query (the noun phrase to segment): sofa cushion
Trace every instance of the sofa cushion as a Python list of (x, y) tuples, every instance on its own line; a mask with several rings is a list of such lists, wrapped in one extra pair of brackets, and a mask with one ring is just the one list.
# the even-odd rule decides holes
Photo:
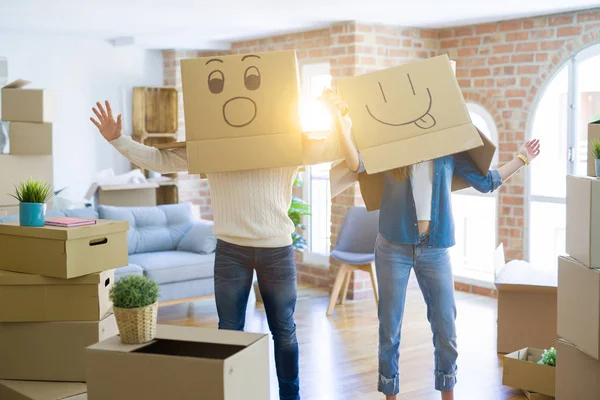
[(95, 219), (99, 219), (98, 213), (94, 208), (90, 207), (86, 207), (84, 208), (80, 208), (68, 209), (64, 210), (64, 212), (65, 216), (73, 218)]
[(129, 254), (134, 254), (175, 250), (183, 236), (191, 228), (193, 221), (193, 214), (191, 204), (184, 203), (149, 207), (130, 207), (98, 206), (98, 212), (100, 219), (119, 220), (129, 221), (130, 228), (127, 233)]
[(205, 254), (214, 253), (216, 249), (217, 239), (213, 231), (213, 221), (203, 220), (196, 220), (189, 231), (187, 232), (178, 245), (177, 250), (184, 251), (193, 252), (201, 254)]
[(142, 276), (144, 273), (143, 269), (138, 265), (133, 264), (129, 264), (129, 265), (124, 267), (118, 268), (115, 271), (115, 281), (116, 281), (125, 276), (132, 275)]
[(146, 276), (159, 284), (185, 281), (197, 279), (209, 278), (214, 276), (214, 262), (215, 254), (210, 254), (206, 255), (189, 252), (179, 251), (166, 251), (150, 253), (134, 254), (129, 257), (130, 263), (138, 265), (142, 267)]

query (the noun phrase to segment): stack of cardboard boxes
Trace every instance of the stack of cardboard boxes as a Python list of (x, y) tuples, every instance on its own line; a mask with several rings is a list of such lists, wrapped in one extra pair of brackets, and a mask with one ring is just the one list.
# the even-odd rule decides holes
[(7, 194), (14, 192), (14, 184), (29, 178), (39, 179), (51, 184), (53, 183), (52, 153), (52, 134), (54, 115), (54, 101), (51, 92), (43, 89), (28, 89), (24, 87), (30, 83), (21, 79), (4, 86), (1, 91), (1, 120), (9, 122), (9, 154), (0, 155), (0, 210), (0, 217), (18, 212), (18, 202)]
[(85, 348), (119, 333), (108, 294), (114, 279), (114, 269), (128, 264), (127, 237), (128, 223), (123, 221), (109, 221), (99, 220), (94, 225), (68, 228), (48, 227), (36, 228), (22, 227), (14, 223), (0, 224), (0, 326), (0, 398), (4, 400), (45, 399), (86, 399)]
[[(580, 399), (585, 400), (600, 399), (600, 179), (595, 177), (595, 172), (591, 167), (587, 176), (567, 176), (566, 249), (568, 255), (559, 257), (558, 302), (558, 328), (556, 382), (556, 397), (560, 400)], [(590, 125), (590, 130), (598, 127)]]

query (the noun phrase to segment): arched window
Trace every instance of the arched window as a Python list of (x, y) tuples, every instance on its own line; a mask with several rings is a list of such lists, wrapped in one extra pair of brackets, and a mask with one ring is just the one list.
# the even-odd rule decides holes
[[(497, 193), (480, 193), (471, 188), (453, 194), (452, 200), (455, 223), (455, 230), (456, 244), (451, 250), (454, 273), (458, 280), (462, 279), (492, 282), (494, 277), (494, 264), (493, 255), (497, 240)], [(498, 132), (493, 118), (486, 109), (477, 104), (469, 103), (467, 105), (473, 124), (494, 143), (498, 144)], [(496, 168), (498, 161), (498, 151), (492, 163), (492, 168)]]
[(600, 77), (596, 76), (600, 65), (600, 46), (593, 46), (579, 53), (564, 64), (545, 87), (537, 103), (530, 126), (529, 137), (542, 139), (542, 153), (529, 170), (529, 200), (528, 204), (529, 236), (528, 257), (535, 268), (552, 270), (557, 268), (557, 256), (565, 253), (565, 238), (566, 210), (565, 199), (567, 174), (583, 175), (587, 174), (587, 126), (589, 122), (600, 118)]

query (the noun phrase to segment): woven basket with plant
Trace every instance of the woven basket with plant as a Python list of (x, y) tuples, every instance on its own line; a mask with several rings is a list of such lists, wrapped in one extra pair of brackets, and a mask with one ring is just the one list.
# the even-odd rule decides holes
[(156, 335), (156, 331), (159, 288), (157, 283), (146, 277), (133, 275), (123, 277), (112, 286), (110, 293), (110, 298), (113, 303), (114, 312), (117, 322), (120, 334), (121, 342), (127, 344), (139, 344), (146, 343), (154, 339)]

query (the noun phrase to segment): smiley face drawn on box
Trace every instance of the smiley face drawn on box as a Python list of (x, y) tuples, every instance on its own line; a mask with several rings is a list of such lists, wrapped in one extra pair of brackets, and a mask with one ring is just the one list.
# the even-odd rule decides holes
[(186, 129), (187, 140), (206, 140), (297, 133), (301, 133), (299, 115), (299, 85), (297, 63), (294, 51), (273, 52), (196, 58), (181, 61)]
[[(417, 127), (423, 129), (429, 129), (437, 125), (434, 116), (430, 114), (433, 101), (430, 88), (425, 86), (423, 90), (419, 90), (418, 95), (409, 73), (406, 73), (406, 78), (410, 85), (410, 90), (414, 97), (412, 100), (419, 104), (423, 105), (422, 111), (416, 108), (417, 113), (412, 116), (403, 116), (405, 119), (394, 120), (393, 122), (378, 118), (375, 114), (378, 106), (372, 106), (375, 110), (371, 111), (368, 104), (365, 104), (365, 108), (372, 119), (384, 125), (394, 126), (396, 127), (413, 124)], [(387, 105), (388, 101), (386, 95), (386, 90), (380, 80), (376, 83), (378, 84), (383, 102)], [(391, 86), (390, 90), (399, 90), (396, 88)], [(425, 103), (422, 99), (426, 99)]]
[(357, 147), (361, 154), (367, 173), (371, 174), (409, 165), (466, 150), (483, 144), (472, 122), (448, 57), (444, 55), (337, 81), (337, 88), (343, 99), (348, 105), (353, 124), (352, 131)]

